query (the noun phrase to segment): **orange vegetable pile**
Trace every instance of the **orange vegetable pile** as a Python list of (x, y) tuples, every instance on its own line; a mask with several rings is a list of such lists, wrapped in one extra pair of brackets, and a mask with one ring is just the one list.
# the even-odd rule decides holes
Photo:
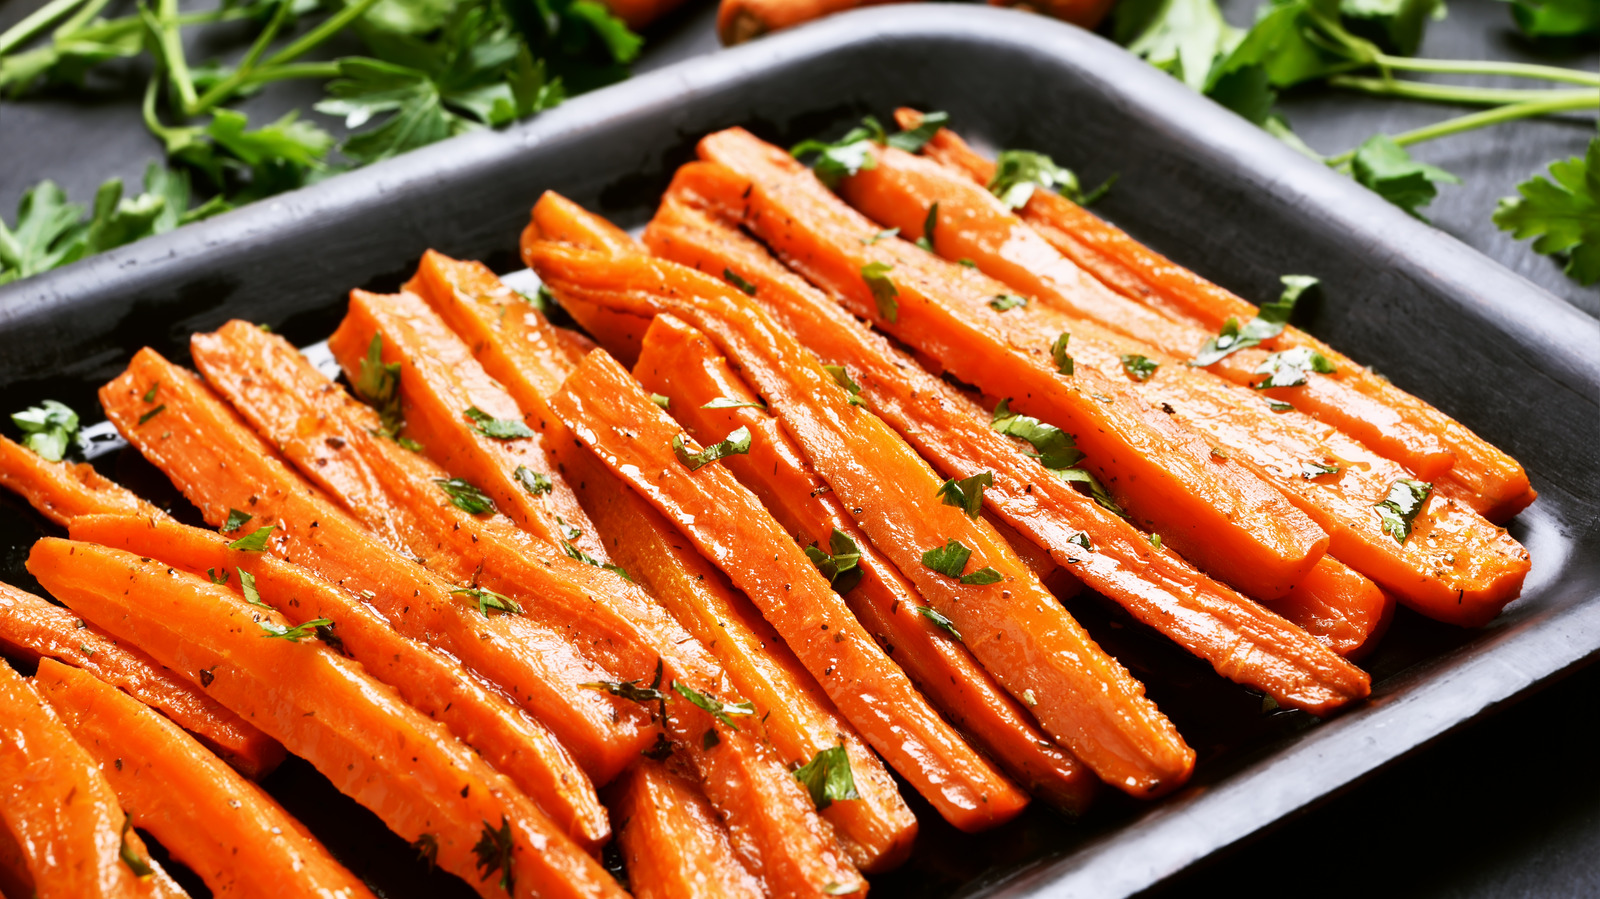
[[(1481, 626), (1519, 593), (1530, 559), (1499, 525), (1535, 498), (1521, 467), (1462, 426), (1292, 327), (1208, 364), (1191, 364), (1198, 347), (1257, 308), (1164, 259), (1064, 197), (1040, 189), (1015, 208), (985, 189), (995, 167), (943, 129), (913, 152), (879, 144), (831, 187), (785, 152), (737, 128), (708, 136), (673, 181), (640, 241), (553, 192), (539, 199), (520, 244), (524, 259), (585, 334), (557, 326), (483, 266), (430, 252), (399, 294), (356, 292), (329, 345), (349, 386), (327, 379), (284, 339), (241, 321), (192, 337), (193, 372), (146, 348), (99, 395), (107, 417), (217, 531), (186, 526), (85, 465), (49, 462), (0, 437), (0, 482), (66, 530), (33, 546), (27, 568), (57, 603), (0, 584), (0, 650), (36, 675), (0, 668), (0, 892), (54, 897), (183, 895), (140, 842), (145, 832), (219, 895), (372, 895), (256, 782), (292, 752), (440, 867), (489, 897), (855, 896), (910, 855), (919, 827), (902, 787), (963, 832), (1002, 827), (1036, 799), (1071, 815), (1088, 813), (1098, 783), (1149, 800), (1183, 787), (1197, 756), (1126, 665), (1102, 649), (1059, 599), (1089, 590), (1241, 686), (1320, 717), (1362, 702), (1371, 680), (1354, 662), (1377, 645), (1397, 602), (1444, 622)], [(1289, 352), (1321, 354), (1300, 383), (1260, 390), (1260, 375)], [(625, 864), (625, 884), (597, 860), (613, 842)]]

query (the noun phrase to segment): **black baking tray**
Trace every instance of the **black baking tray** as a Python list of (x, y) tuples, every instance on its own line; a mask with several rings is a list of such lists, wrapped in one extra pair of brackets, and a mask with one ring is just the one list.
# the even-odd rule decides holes
[[(348, 288), (394, 289), (428, 247), (514, 270), (516, 238), (538, 193), (553, 188), (627, 226), (640, 225), (700, 134), (738, 124), (785, 145), (906, 104), (951, 112), (954, 126), (981, 145), (1044, 150), (1091, 182), (1121, 176), (1097, 211), (1170, 257), (1256, 302), (1276, 296), (1281, 273), (1316, 274), (1324, 288), (1297, 323), (1443, 409), (1523, 461), (1541, 497), (1509, 526), (1535, 563), (1523, 596), (1487, 628), (1469, 633), (1400, 611), (1380, 650), (1363, 664), (1375, 675), (1373, 699), (1325, 723), (1296, 712), (1275, 712), (1118, 614), (1080, 596), (1070, 605), (1098, 640), (1138, 673), (1201, 756), (1195, 779), (1187, 789), (1151, 805), (1110, 795), (1077, 822), (1037, 808), (1006, 828), (976, 836), (959, 835), (918, 804), (923, 827), (916, 855), (904, 870), (874, 880), (875, 896), (1124, 896), (1137, 892), (1332, 795), (1477, 716), (1595, 658), (1600, 642), (1600, 324), (1446, 235), (1425, 226), (1093, 34), (1020, 12), (923, 4), (859, 11), (676, 66), (579, 98), (507, 131), (473, 133), (0, 289), (0, 394), (8, 411), (52, 397), (82, 410), (98, 409), (93, 394), (142, 345), (186, 361), (188, 335), (237, 317), (268, 324), (303, 346), (324, 339), (341, 317)], [(423, 873), (400, 842), (304, 764), (291, 759), (265, 785), (386, 897), (470, 895), (461, 883)], [(53, 529), (13, 496), (0, 497), (0, 579), (34, 587), (21, 566), (32, 539)], [(159, 473), (127, 450), (96, 460), (104, 472), (185, 515), (193, 514)]]

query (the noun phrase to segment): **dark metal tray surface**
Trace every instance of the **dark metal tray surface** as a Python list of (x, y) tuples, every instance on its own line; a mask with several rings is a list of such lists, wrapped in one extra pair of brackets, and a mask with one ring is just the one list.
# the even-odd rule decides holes
[[(864, 10), (649, 74), (579, 99), (506, 131), (473, 133), (0, 289), (0, 394), (8, 411), (52, 397), (82, 410), (98, 409), (93, 393), (144, 344), (186, 361), (188, 335), (238, 317), (268, 324), (302, 346), (322, 340), (341, 318), (348, 288), (395, 289), (426, 248), (487, 261), (499, 271), (516, 269), (515, 240), (538, 193), (553, 188), (627, 226), (640, 225), (699, 135), (737, 123), (784, 145), (907, 104), (951, 112), (954, 125), (981, 145), (1044, 150), (1094, 183), (1115, 172), (1122, 177), (1096, 210), (1175, 260), (1258, 302), (1276, 295), (1279, 274), (1308, 273), (1323, 279), (1322, 297), (1298, 323), (1441, 408), (1520, 458), (1542, 496), (1509, 527), (1535, 560), (1523, 597), (1486, 629), (1467, 633), (1400, 611), (1380, 650), (1365, 663), (1376, 683), (1371, 701), (1324, 723), (1297, 712), (1264, 712), (1259, 697), (1228, 683), (1113, 610), (1081, 597), (1069, 603), (1091, 632), (1139, 676), (1201, 756), (1192, 786), (1153, 805), (1106, 793), (1087, 817), (1075, 822), (1038, 808), (991, 834), (959, 835), (911, 797), (924, 825), (915, 857), (904, 869), (873, 881), (876, 896), (1124, 896), (1134, 893), (1331, 795), (1482, 713), (1592, 659), (1600, 648), (1600, 325), (1441, 232), (1426, 227), (1096, 36), (1037, 17), (984, 8), (932, 5)], [(303, 763), (292, 759), (265, 784), (347, 863), (388, 897), (470, 895), (464, 884), (422, 871), (404, 845)], [(0, 496), (0, 578), (36, 589), (21, 565), (33, 539), (54, 529), (14, 497)], [(130, 450), (97, 459), (106, 474), (196, 520), (165, 478)]]

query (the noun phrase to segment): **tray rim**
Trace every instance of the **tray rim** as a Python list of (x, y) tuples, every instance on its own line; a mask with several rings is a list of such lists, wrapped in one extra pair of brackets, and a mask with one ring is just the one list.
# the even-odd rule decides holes
[[(1258, 162), (1260, 189), (1287, 192), (1330, 213), (1367, 238), (1377, 254), (1402, 267), (1422, 258), (1433, 264), (1420, 274), (1480, 303), (1477, 313), (1528, 343), (1558, 350), (1590, 406), (1600, 394), (1600, 354), (1587, 354), (1600, 323), (1449, 235), (1415, 221), (1363, 189), (1306, 159), (1258, 129), (1093, 34), (1012, 11), (928, 4), (915, 6), (856, 11), (708, 56), (689, 59), (571, 101), (506, 131), (466, 135), (0, 288), (0, 333), (63, 314), (103, 291), (133, 282), (159, 283), (167, 273), (181, 272), (191, 252), (226, 254), (314, 215), (356, 216), (406, 185), (518, 154), (545, 142), (581, 139), (582, 133), (657, 102), (693, 102), (696, 92), (733, 82), (742, 74), (863, 42), (932, 38), (1007, 43), (1023, 51), (1071, 55), (1150, 104), (1174, 104), (1170, 124), (1177, 131), (1204, 134), (1213, 154)], [(1600, 597), (1584, 596), (1552, 617), (1500, 640), (1470, 645), (1462, 653), (1476, 688), (1448, 703), (1424, 698), (1457, 682), (1416, 674), (1417, 689), (1324, 724), (1193, 797), (1164, 803), (1136, 820), (1058, 857), (972, 889), (1001, 896), (1128, 896), (1334, 795), (1478, 716), (1600, 656)], [(1211, 812), (1287, 763), (1328, 765), (1299, 784), (1280, 784), (1270, 800), (1222, 829)], [(1380, 726), (1410, 721), (1365, 755), (1347, 750), (1370, 742), (1357, 726), (1375, 719)], [(1585, 532), (1579, 544), (1594, 544), (1593, 522), (1558, 522)], [(1561, 638), (1556, 648), (1532, 645), (1552, 633)]]

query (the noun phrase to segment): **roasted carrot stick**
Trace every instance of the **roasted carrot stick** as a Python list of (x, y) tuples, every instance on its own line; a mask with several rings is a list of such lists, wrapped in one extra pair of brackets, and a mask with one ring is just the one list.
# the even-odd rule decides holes
[(164, 713), (180, 726), (189, 731), (247, 776), (258, 779), (273, 770), (285, 755), (281, 746), (182, 678), (159, 665), (136, 647), (126, 646), (56, 604), (0, 582), (0, 647), (8, 655), (29, 659), (54, 658), (83, 669)]
[[(521, 616), (487, 614), (452, 592), (454, 585), (429, 573), (375, 540), (344, 512), (299, 478), (192, 374), (147, 349), (135, 355), (128, 371), (100, 390), (103, 408), (133, 445), (168, 475), (214, 525), (222, 525), (236, 508), (274, 526), (266, 548), (274, 554), (305, 565), (325, 579), (368, 598), (400, 633), (429, 643), (459, 659), (551, 729), (598, 785), (622, 769), (653, 736), (646, 716), (637, 705), (577, 686), (606, 675), (575, 652), (562, 635)], [(146, 411), (139, 399), (159, 381), (165, 410), (142, 425), (137, 422)]]
[[(932, 246), (945, 259), (971, 259), (978, 269), (1025, 296), (1140, 341), (1177, 360), (1190, 360), (1216, 332), (1172, 317), (1112, 291), (1065, 256), (982, 186), (938, 163), (891, 147), (876, 151), (876, 165), (840, 182), (841, 195), (864, 214), (910, 238), (921, 238), (929, 208), (938, 204)], [(1422, 428), (1357, 390), (1351, 381), (1318, 373), (1307, 376), (1303, 385), (1269, 389), (1263, 394), (1291, 405), (1368, 443), (1375, 451), (1404, 465), (1424, 480), (1436, 478), (1450, 468), (1457, 458), (1434, 429)], [(1258, 370), (1269, 356), (1264, 349), (1246, 348), (1218, 360), (1204, 369), (1235, 383), (1251, 385), (1263, 380)]]
[(201, 877), (214, 894), (269, 899), (285, 895), (307, 894), (342, 899), (371, 899), (374, 895), (271, 797), (240, 776), (157, 712), (83, 671), (45, 659), (32, 683), (109, 781), (123, 807), (177, 859)]
[(38, 899), (97, 899), (103, 897), (166, 899), (188, 895), (152, 860), (137, 832), (128, 828), (128, 819), (111, 787), (91, 757), (75, 741), (61, 719), (25, 679), (7, 664), (0, 663), (0, 830), (7, 830), (17, 846)]
[[(1024, 219), (1063, 254), (1122, 295), (1187, 320), (1215, 334), (1230, 317), (1243, 322), (1257, 315), (1257, 307), (1147, 248), (1116, 227), (1052, 191), (1035, 191), (1021, 211)], [(1422, 432), (1435, 435), (1456, 459), (1440, 488), (1496, 522), (1508, 520), (1537, 497), (1519, 463), (1448, 416), (1293, 326), (1264, 346), (1278, 350), (1302, 347), (1322, 353), (1338, 370), (1331, 377), (1344, 381), (1395, 417), (1387, 422), (1373, 416), (1378, 429), (1341, 424), (1353, 438), (1404, 463), (1389, 434)], [(985, 185), (993, 178), (994, 166), (948, 129), (941, 129), (922, 152)], [(895, 115), (903, 127), (915, 127), (922, 114), (904, 108)]]
[(822, 17), (860, 7), (896, 1), (892, 0), (721, 0), (718, 12), (717, 31), (723, 45), (739, 44), (770, 32), (796, 26)]
[(35, 509), (57, 524), (66, 525), (73, 517), (83, 514), (118, 513), (157, 515), (164, 514), (132, 493), (102, 476), (86, 463), (51, 462), (0, 435), (0, 485), (27, 499)]
[[(1022, 810), (1027, 798), (961, 740), (926, 704), (901, 671), (892, 664), (790, 538), (753, 497), (722, 468), (706, 464), (693, 471), (673, 457), (678, 428), (610, 357), (597, 350), (575, 371), (551, 405), (584, 444), (680, 527), (756, 604), (848, 720), (886, 760), (956, 826), (972, 831), (1001, 824)], [(627, 434), (614, 429), (626, 422)]]
[[(589, 246), (615, 253), (644, 252), (642, 248), (633, 238), (604, 219), (586, 219), (564, 214), (562, 210), (545, 211), (536, 206), (532, 211), (530, 224), (523, 231), (522, 240), (549, 239)], [(577, 301), (569, 298), (559, 298), (567, 312), (586, 330), (626, 365), (632, 365), (636, 360), (649, 319)]]
[(1325, 556), (1289, 595), (1273, 602), (1272, 610), (1301, 626), (1339, 655), (1354, 661), (1366, 656), (1375, 648), (1391, 621), (1395, 602), (1393, 597), (1367, 578), (1330, 556)]
[(882, 871), (905, 860), (917, 827), (881, 764), (746, 598), (737, 596), (721, 573), (703, 559), (661, 515), (607, 471), (550, 412), (547, 399), (564, 381), (577, 360), (565, 338), (537, 312), (507, 305), (508, 290), (482, 266), (427, 254), (414, 282), (417, 291), (472, 348), (490, 376), (503, 384), (530, 421), (536, 421), (550, 452), (600, 531), (614, 559), (718, 657), (739, 694), (764, 710), (762, 728), (776, 750), (793, 766), (805, 765), (821, 751), (844, 743), (861, 799), (834, 803), (822, 811), (854, 863), (865, 871)]
[[(718, 190), (726, 179), (708, 177), (727, 170), (701, 163), (683, 167), (645, 235), (654, 251), (709, 272), (732, 270), (756, 287), (754, 301), (780, 321), (825, 362), (844, 366), (870, 406), (950, 478), (964, 478), (988, 470), (995, 483), (982, 494), (988, 506), (1094, 589), (1216, 667), (1225, 676), (1269, 693), (1281, 704), (1323, 713), (1368, 692), (1366, 675), (1337, 660), (1276, 615), (1195, 570), (1173, 553), (1156, 552), (1145, 535), (1020, 451), (1014, 439), (993, 431), (988, 414), (899, 352), (780, 264), (735, 227), (690, 206), (699, 189)], [(1342, 627), (1359, 630), (1360, 622), (1340, 622)], [(1318, 627), (1316, 618), (1295, 622)]]
[(628, 770), (609, 789), (610, 806), (619, 821), (618, 840), (626, 866), (631, 892), (636, 899), (758, 899), (764, 894), (760, 883), (745, 869), (734, 854), (727, 833), (697, 785), (658, 762), (645, 758)]
[(623, 896), (611, 877), (508, 781), (440, 725), (409, 706), (353, 662), (329, 650), (313, 628), (291, 629), (276, 612), (247, 605), (226, 587), (121, 550), (48, 537), (34, 545), (27, 566), (48, 590), (83, 616), (149, 651), (159, 661), (203, 683), (210, 694), (255, 723), (321, 771), (337, 788), (375, 813), (392, 831), (428, 852), (440, 867), (468, 881), (483, 896)]
[(332, 619), (341, 652), (362, 663), (371, 675), (392, 687), (413, 707), (442, 723), (538, 803), (565, 834), (592, 852), (609, 838), (609, 821), (587, 776), (549, 731), (446, 655), (396, 633), (369, 605), (297, 566), (262, 553), (229, 550), (227, 537), (170, 521), (151, 522), (123, 516), (83, 516), (71, 524), (72, 538), (125, 550), (236, 585), (249, 574), (256, 596), (297, 625), (316, 619)]
[[(374, 467), (375, 479), (395, 493), (395, 514), (417, 513), (415, 541), (430, 548), (457, 579), (471, 578), (475, 586), (522, 600), (530, 617), (541, 617), (600, 662), (605, 672), (578, 686), (590, 689), (609, 681), (608, 694), (627, 695), (617, 684), (650, 682), (652, 669), (673, 688), (663, 687), (666, 731), (701, 773), (708, 792), (738, 837), (740, 851), (779, 894), (799, 896), (818, 895), (830, 882), (848, 893), (863, 882), (829, 844), (803, 790), (755, 737), (716, 721), (689, 698), (691, 693), (718, 697), (729, 693), (717, 664), (687, 632), (625, 578), (567, 557), (510, 526), (501, 527), (454, 507), (433, 485), (427, 461), (359, 427), (363, 409), (335, 390), (286, 343), (249, 327), (226, 327), (216, 334), (195, 338), (195, 357), (219, 389), (233, 396), (279, 439), (298, 429), (311, 445), (342, 442), (349, 455), (320, 457), (329, 463), (321, 466), (299, 457), (302, 467), (327, 472), (358, 461)], [(354, 478), (329, 478), (329, 483), (353, 482)], [(708, 730), (722, 735), (715, 742), (705, 737)]]
[(955, 375), (993, 395), (1012, 398), (1015, 408), (1071, 432), (1086, 456), (1083, 463), (1133, 515), (1203, 569), (1251, 595), (1267, 600), (1285, 594), (1315, 563), (1327, 546), (1327, 534), (1243, 466), (1211, 455), (1208, 442), (1130, 395), (1123, 386), (1089, 371), (1065, 375), (1069, 367), (1055, 359), (1060, 333), (1038, 340), (1034, 310), (1024, 306), (1001, 314), (988, 303), (1008, 290), (1002, 284), (891, 236), (869, 244), (879, 227), (848, 207), (791, 156), (737, 128), (704, 137), (700, 156), (728, 167), (750, 181), (749, 199), (735, 213), (787, 263), (856, 313), (936, 358)]
[(723, 462), (798, 541), (831, 553), (835, 533), (849, 537), (858, 553), (859, 582), (842, 594), (860, 621), (942, 712), (1033, 794), (1073, 814), (1084, 811), (1096, 780), (1080, 760), (1051, 743), (1023, 709), (978, 665), (963, 645), (918, 611), (924, 605), (914, 589), (860, 531), (771, 415), (761, 409), (728, 404), (760, 402), (704, 337), (670, 315), (660, 315), (649, 330), (635, 375), (646, 390), (669, 396), (676, 420), (704, 445), (743, 426), (753, 435), (750, 453), (726, 457)]
[(32, 897), (36, 895), (33, 880), (21, 847), (8, 827), (0, 819), (0, 894), (18, 897)]

